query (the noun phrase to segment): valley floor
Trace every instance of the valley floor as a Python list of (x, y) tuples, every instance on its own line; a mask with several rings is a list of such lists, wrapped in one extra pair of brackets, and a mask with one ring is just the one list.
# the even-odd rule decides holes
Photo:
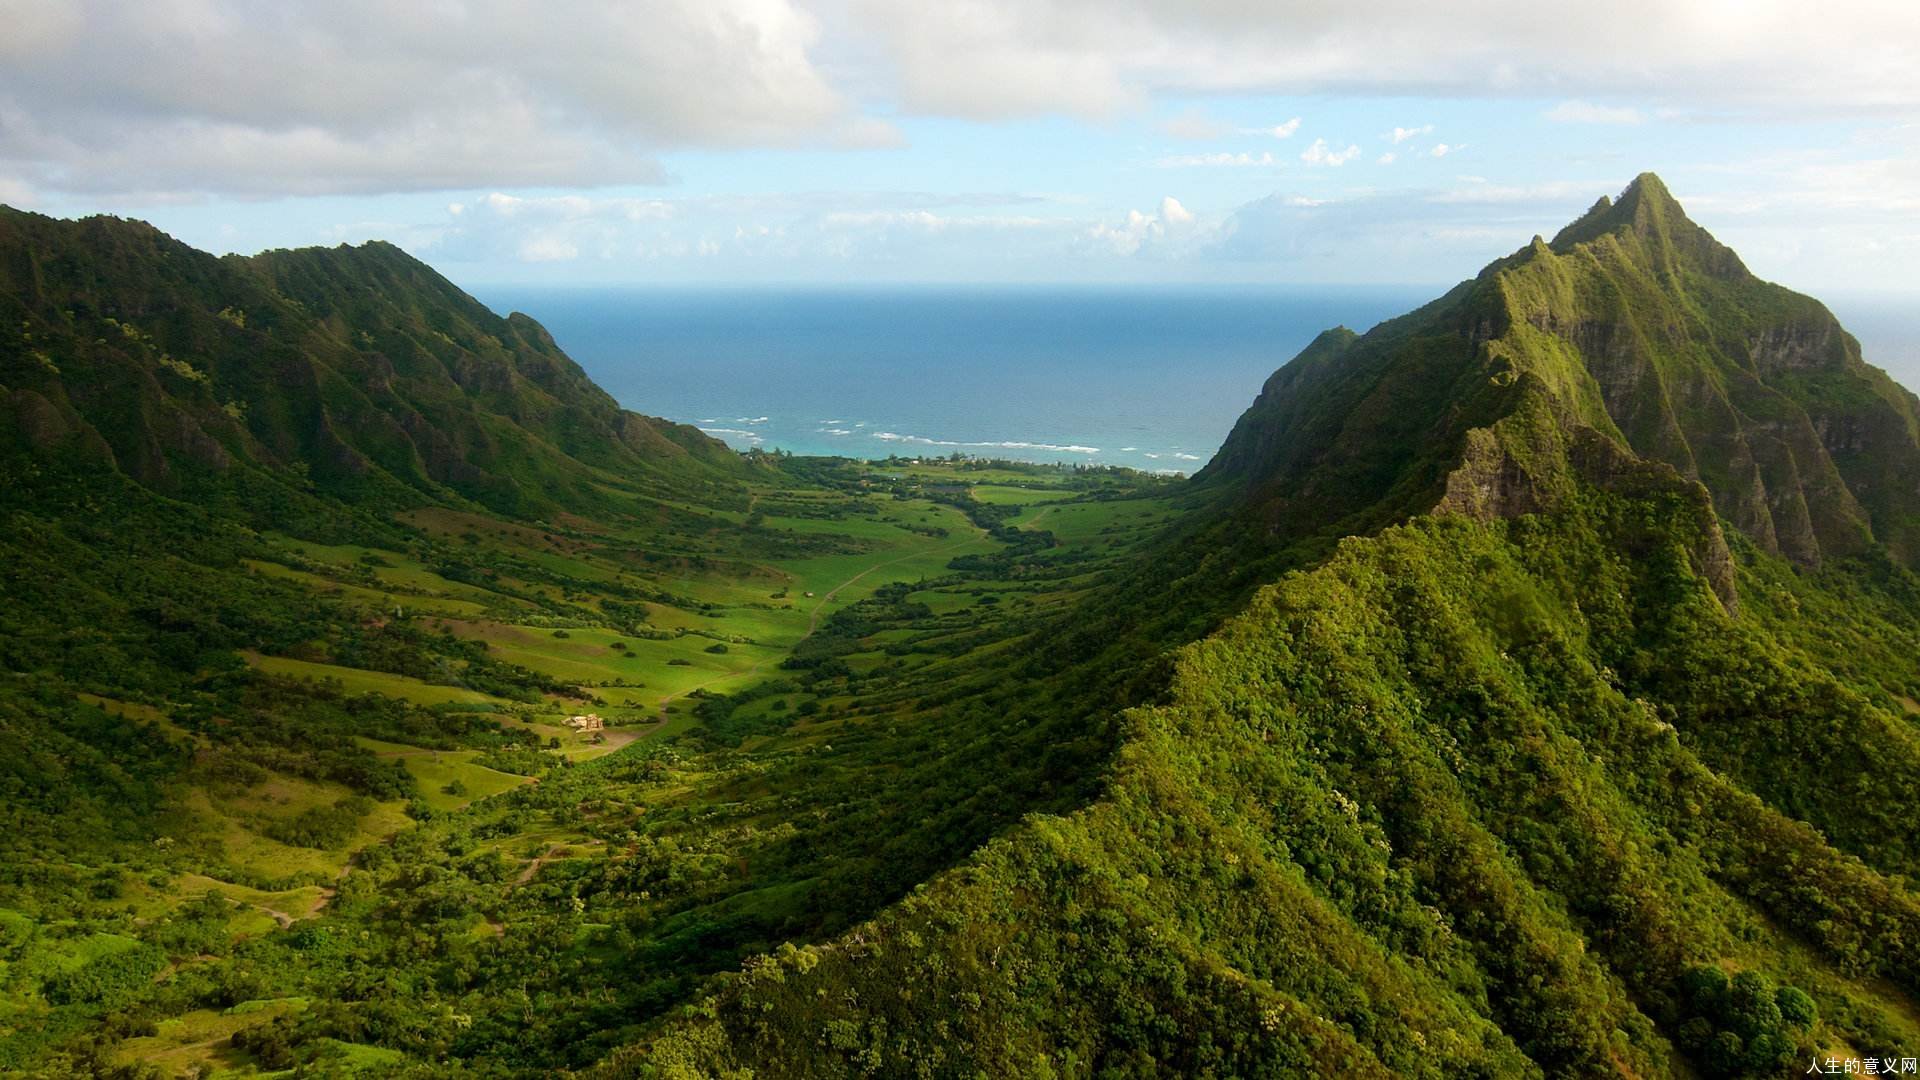
[[(82, 693), (83, 705), (199, 760), (192, 784), (165, 793), (149, 858), (112, 853), (52, 875), (74, 878), (85, 899), (61, 906), (56, 886), (16, 883), (0, 918), (0, 1067), (26, 1067), (95, 1028), (90, 1061), (156, 1067), (162, 1075), (244, 1075), (305, 1059), (356, 1068), (422, 1059), (419, 1037), (326, 1038), (283, 1053), (268, 1039), (366, 992), (361, 979), (385, 979), (425, 1016), (503, 1007), (496, 995), (538, 968), (576, 999), (630, 997), (608, 957), (654, 950), (632, 1022), (688, 994), (705, 974), (792, 935), (804, 940), (865, 914), (878, 897), (819, 913), (820, 868), (791, 850), (794, 817), (852, 811), (837, 782), (795, 778), (795, 762), (913, 709), (886, 691), (909, 675), (921, 686), (1071, 599), (1166, 517), (1155, 485), (1040, 467), (900, 461), (863, 467), (830, 463), (814, 483), (775, 479), (721, 505), (662, 503), (652, 524), (526, 523), (438, 508), (400, 516), (415, 544), (323, 544), (265, 533), (239, 570), (307, 595), (353, 621), (351, 631), (240, 657), (282, 697), (375, 702), (431, 719), (410, 742), (404, 725), (340, 723), (350, 751), (391, 774), (384, 795), (303, 759), (235, 751), (216, 716), (185, 720), (168, 700)], [(994, 560), (1043, 529), (1054, 570), (1019, 581)], [(646, 862), (648, 887), (583, 904), (582, 877), (633, 873)], [(412, 925), (402, 958), (381, 940), (349, 960), (314, 945), (341, 934), (386, 937)], [(461, 1040), (468, 1020), (457, 1020), (436, 1052), (512, 1066)], [(593, 1059), (594, 1043), (559, 1050), (559, 1033), (527, 1060)], [(690, 941), (676, 925), (714, 911), (719, 924)], [(468, 964), (467, 985), (447, 984), (446, 963)], [(180, 934), (194, 936), (196, 955), (178, 956)], [(568, 721), (592, 713), (600, 731)]]

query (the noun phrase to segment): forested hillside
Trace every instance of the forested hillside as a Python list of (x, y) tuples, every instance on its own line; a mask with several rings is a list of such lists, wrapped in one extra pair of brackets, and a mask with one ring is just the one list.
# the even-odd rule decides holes
[(63, 1076), (339, 1071), (532, 1076), (593, 1063), (699, 993), (707, 977), (788, 940), (821, 941), (870, 916), (1033, 810), (1069, 811), (1089, 798), (1111, 744), (1114, 700), (1040, 695), (1007, 675), (1008, 642), (1057, 624), (1165, 520), (1170, 481), (1126, 473), (984, 462), (838, 462), (736, 454), (696, 431), (620, 410), (524, 315), (500, 319), (423, 265), (385, 244), (215, 260), (132, 221), (62, 222), (7, 210), (0, 218), (6, 332), (0, 336), (0, 750), (0, 1073)]
[(1180, 592), (1223, 598), (1221, 581), (1278, 576), (1208, 638), (1180, 649), (1166, 702), (1130, 709), (1099, 797), (1076, 814), (1033, 817), (886, 914), (836, 941), (750, 963), (708, 1005), (607, 1070), (622, 1075), (1088, 1075), (1769, 1076), (1801, 1073), (1811, 1057), (1913, 1056), (1920, 1045), (1913, 966), (1920, 935), (1914, 780), (1920, 768), (1920, 585), (1909, 568), (1915, 487), (1885, 470), (1916, 453), (1914, 398), (1861, 360), (1857, 346), (1816, 302), (1755, 280), (1647, 175), (1548, 243), (1538, 241), (1427, 307), (1361, 335), (1332, 330), (1274, 377), (1196, 484), (1196, 507), (1137, 584), (1192, 612)]
[(70, 222), (0, 208), (0, 385), (7, 389), (11, 450), (36, 452), (70, 468), (116, 469), (156, 492), (202, 501), (226, 500), (242, 511), (262, 500), (299, 500), (310, 491), (374, 510), (452, 500), (521, 516), (542, 516), (558, 509), (622, 510), (620, 495), (605, 489), (709, 484), (742, 475), (736, 454), (696, 430), (624, 411), (557, 348), (541, 326), (523, 314), (501, 319), (417, 261), (387, 244), (217, 259), (140, 223), (102, 217)]
[(1276, 374), (1195, 479), (957, 459), (866, 462), (735, 454), (695, 431), (621, 410), (526, 316), (499, 317), (388, 245), (213, 259), (137, 223), (0, 213), (0, 925), (0, 1072), (30, 1075), (753, 1076), (1782, 1076), (1829, 1057), (1920, 1058), (1920, 402), (1877, 370), (1819, 303), (1756, 279), (1650, 176), (1420, 309), (1361, 334), (1331, 329)]

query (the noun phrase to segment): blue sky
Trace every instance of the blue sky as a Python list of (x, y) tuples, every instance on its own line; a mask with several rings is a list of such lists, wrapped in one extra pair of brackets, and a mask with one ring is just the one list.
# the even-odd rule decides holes
[(352, 0), (326, 5), (163, 0), (142, 4), (0, 0), (0, 201), (60, 215), (108, 212), (144, 218), (196, 245), (221, 252), (381, 239), (397, 242), (464, 284), (968, 281), (1447, 283), (1557, 227), (1643, 170), (1658, 170), (1692, 213), (1765, 275), (1806, 290), (1920, 292), (1910, 252), (1920, 249), (1920, 5), (1863, 0), (1829, 5), (1628, 0), (1604, 6), (1483, 0), (1472, 8), (1409, 2), (1264, 4), (1241, 0), (955, 0), (937, 5), (863, 0), (662, 0), (549, 7), (499, 0), (396, 6)]

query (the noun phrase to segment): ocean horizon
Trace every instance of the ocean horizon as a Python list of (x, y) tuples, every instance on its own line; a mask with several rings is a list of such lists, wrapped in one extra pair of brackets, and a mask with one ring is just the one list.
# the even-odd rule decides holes
[[(698, 427), (732, 446), (866, 459), (950, 454), (1127, 467), (1165, 473), (1192, 474), (1208, 461), (1267, 378), (1323, 331), (1342, 324), (1360, 332), (1442, 294), (1444, 286), (1260, 286), (1254, 285), (904, 286), (475, 287), (474, 293), (498, 312), (521, 311), (539, 320), (574, 359), (625, 407)], [(1920, 385), (1920, 309), (1904, 296), (1862, 296), (1829, 301), (1842, 322), (1861, 339), (1865, 356), (1911, 389)]]

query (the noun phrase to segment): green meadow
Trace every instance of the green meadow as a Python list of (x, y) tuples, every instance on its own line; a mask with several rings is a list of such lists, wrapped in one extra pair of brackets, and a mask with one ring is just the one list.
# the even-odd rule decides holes
[(292, 678), (336, 685), (349, 694), (379, 694), (427, 706), (453, 703), (484, 704), (497, 701), (486, 694), (452, 685), (433, 684), (408, 676), (290, 658), (250, 654), (246, 658), (250, 664), (267, 673)]

